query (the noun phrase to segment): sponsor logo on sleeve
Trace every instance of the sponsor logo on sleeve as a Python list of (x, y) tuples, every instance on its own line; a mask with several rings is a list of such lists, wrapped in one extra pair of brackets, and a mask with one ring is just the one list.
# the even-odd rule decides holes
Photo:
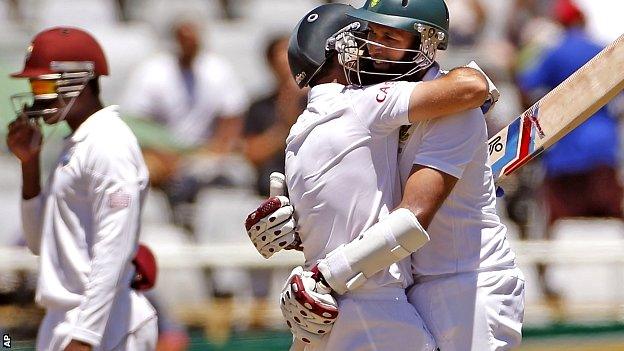
[(118, 190), (110, 195), (108, 203), (109, 207), (115, 209), (123, 208), (127, 208), (130, 204), (131, 200), (131, 198), (130, 194), (126, 193), (121, 190)]

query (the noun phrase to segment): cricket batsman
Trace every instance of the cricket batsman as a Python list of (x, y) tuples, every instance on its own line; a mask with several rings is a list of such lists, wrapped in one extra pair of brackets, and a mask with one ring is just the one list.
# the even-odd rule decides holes
[[(311, 86), (307, 108), (294, 125), (287, 140), (286, 157), (286, 174), (289, 194), (299, 216), (299, 231), (308, 268), (312, 266), (329, 252), (353, 240), (364, 231), (383, 232), (387, 226), (396, 230), (394, 241), (410, 240), (406, 245), (412, 250), (430, 239), (407, 208), (391, 212), (399, 197), (397, 161), (399, 128), (403, 125), (424, 121), (481, 106), (487, 98), (488, 83), (480, 73), (470, 68), (455, 69), (441, 79), (424, 83), (407, 82), (385, 83), (361, 87), (350, 85), (341, 63), (347, 62), (337, 54), (353, 42), (344, 42), (346, 33), (363, 29), (362, 23), (346, 16), (349, 5), (324, 5), (313, 10), (303, 18), (293, 33), (289, 48), (289, 61), (292, 73), (300, 87)], [(435, 346), (419, 315), (406, 299), (405, 288), (411, 283), (409, 261), (389, 265), (366, 281), (354, 282), (359, 288), (340, 290), (344, 295), (337, 297), (340, 309), (336, 319), (330, 286), (321, 279), (310, 285), (319, 271), (305, 272), (300, 268), (294, 270), (281, 300), (282, 310), (292, 331), (299, 340), (310, 345), (305, 350), (397, 350), (407, 343), (413, 350), (434, 350)], [(258, 249), (269, 257), (273, 247), (264, 245), (282, 234), (270, 231), (260, 236), (253, 235), (267, 224), (250, 221), (246, 224)], [(288, 244), (282, 237), (276, 244), (281, 247)], [(411, 240), (404, 238), (409, 233), (416, 233)], [(279, 220), (269, 218), (268, 223)], [(335, 320), (334, 328), (328, 332)]]

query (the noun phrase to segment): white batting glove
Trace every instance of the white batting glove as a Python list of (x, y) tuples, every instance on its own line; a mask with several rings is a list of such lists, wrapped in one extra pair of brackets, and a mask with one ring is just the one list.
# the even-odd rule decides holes
[(285, 176), (279, 172), (275, 172), (270, 175), (270, 193), (272, 197), (266, 200), (253, 212), (249, 214), (246, 220), (245, 225), (248, 235), (254, 246), (263, 257), (267, 259), (277, 252), (283, 249), (292, 249), (301, 250), (301, 241), (296, 230), (297, 223), (294, 217), (294, 209), (288, 198), (284, 196), (286, 189)]
[(280, 299), (280, 307), (287, 324), (295, 338), (306, 344), (317, 344), (324, 336), (330, 332), (338, 315), (338, 306), (336, 301), (331, 294), (331, 289), (324, 283), (320, 277), (320, 273), (314, 267), (312, 271), (305, 271), (301, 266), (297, 266), (291, 273), (282, 291)]
[(257, 209), (248, 216), (245, 224), (248, 235), (257, 250), (263, 257), (268, 259), (275, 253), (286, 248), (293, 248), (300, 243), (298, 234), (295, 232), (296, 222), (293, 216), (294, 210), (293, 206), (291, 206), (288, 198), (283, 196), (272, 197), (263, 202)]

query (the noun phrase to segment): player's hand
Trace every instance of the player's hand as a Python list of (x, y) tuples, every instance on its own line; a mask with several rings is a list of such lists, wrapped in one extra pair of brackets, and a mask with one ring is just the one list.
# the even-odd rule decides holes
[(92, 346), (86, 343), (79, 341), (75, 340), (71, 340), (69, 344), (65, 347), (64, 351), (90, 351), (92, 350)]
[(300, 265), (292, 271), (282, 291), (280, 298), (280, 307), (283, 315), (291, 331), (296, 338), (307, 344), (317, 344), (324, 336), (329, 333), (338, 315), (338, 306), (336, 301), (331, 294), (331, 290), (324, 282), (318, 271), (314, 268), (310, 271), (305, 271)]
[(246, 229), (250, 239), (258, 251), (263, 257), (268, 259), (275, 253), (283, 249), (300, 249), (301, 241), (296, 230), (296, 221), (293, 215), (295, 210), (286, 196), (276, 196), (266, 200), (254, 211), (248, 215), (245, 224)]
[(34, 121), (22, 115), (8, 125), (7, 144), (9, 149), (22, 163), (26, 163), (35, 159), (39, 156), (42, 142), (42, 136), (39, 125)]

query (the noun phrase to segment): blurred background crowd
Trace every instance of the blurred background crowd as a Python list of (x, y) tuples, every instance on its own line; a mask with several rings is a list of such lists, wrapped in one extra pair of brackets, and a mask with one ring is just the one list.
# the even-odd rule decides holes
[[(111, 67), (111, 76), (101, 81), (104, 103), (121, 105), (123, 116), (140, 140), (150, 173), (152, 187), (144, 214), (141, 240), (160, 252), (168, 252), (157, 286), (149, 295), (159, 312), (162, 350), (184, 350), (200, 339), (211, 345), (227, 345), (235, 335), (244, 335), (269, 350), (271, 339), (288, 340), (276, 303), (276, 295), (291, 267), (287, 264), (263, 262), (247, 240), (243, 225), (244, 218), (268, 193), (268, 174), (284, 169), (284, 138), (306, 103), (307, 91), (299, 90), (290, 75), (286, 53), (290, 32), (300, 17), (322, 1), (305, 0), (0, 0), (0, 133), (15, 116), (7, 96), (27, 89), (27, 83), (8, 79), (8, 73), (20, 69), (30, 38), (41, 29), (56, 25), (74, 25), (90, 31), (102, 44)], [(581, 248), (603, 242), (612, 247), (623, 244), (622, 210), (620, 120), (624, 112), (624, 100), (620, 96), (546, 154), (503, 185), (505, 193), (498, 203), (528, 282), (526, 325), (535, 335), (556, 325), (587, 325), (619, 332), (623, 341), (624, 293), (624, 254), (598, 256), (590, 265), (577, 259), (588, 253), (580, 248), (563, 261), (548, 258), (552, 246), (530, 246), (550, 240)], [(451, 20), (450, 48), (437, 58), (446, 69), (477, 61), (501, 90), (502, 98), (487, 117), (489, 133), (493, 135), (624, 32), (624, 2), (615, 0), (448, 0)], [(33, 304), (36, 269), (0, 258), (0, 334), (8, 333), (18, 340), (33, 340), (42, 313)], [(0, 155), (0, 246), (4, 250), (23, 245), (19, 221), (19, 165), (3, 144)], [(46, 131), (44, 167), (50, 165), (67, 130), (57, 126)], [(187, 247), (207, 248), (201, 259), (184, 260)], [(364, 0), (342, 1), (360, 7)]]

